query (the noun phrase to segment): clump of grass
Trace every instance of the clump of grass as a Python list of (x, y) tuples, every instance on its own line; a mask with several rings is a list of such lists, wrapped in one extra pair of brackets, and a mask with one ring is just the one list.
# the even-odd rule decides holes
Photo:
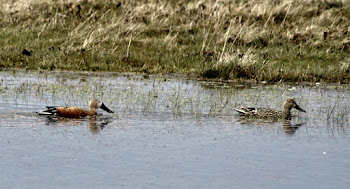
[(259, 63), (258, 65), (258, 60), (256, 55), (252, 54), (251, 50), (249, 49), (248, 51), (244, 53), (240, 53), (240, 50), (236, 51), (223, 53), (219, 60), (218, 60), (216, 65), (213, 66), (213, 68), (208, 69), (204, 71), (201, 75), (208, 78), (218, 78), (218, 77), (226, 79), (235, 78), (254, 79), (261, 65)]
[[(335, 1), (331, 0), (317, 1), (302, 0), (286, 1), (273, 0), (263, 1), (201, 1), (197, 0), (185, 1), (158, 1), (154, 0), (144, 1), (115, 1), (99, 0), (77, 1), (61, 1), (45, 0), (17, 1), (5, 0), (0, 6), (0, 44), (0, 68), (18, 68), (42, 70), (72, 70), (165, 73), (194, 73), (201, 77), (231, 79), (250, 79), (270, 81), (318, 81), (350, 83), (349, 73), (342, 63), (350, 58), (350, 43), (348, 38), (350, 21), (350, 4), (346, 1)], [(248, 60), (250, 56), (254, 56), (254, 64), (245, 64)]]

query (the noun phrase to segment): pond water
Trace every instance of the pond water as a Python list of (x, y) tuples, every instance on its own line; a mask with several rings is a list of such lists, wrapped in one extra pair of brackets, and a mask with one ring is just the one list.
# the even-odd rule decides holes
[[(41, 72), (10, 71), (0, 71), (0, 169), (0, 187), (5, 188), (300, 188), (350, 188), (350, 133), (349, 114), (350, 86), (344, 85), (305, 84), (293, 85), (243, 85), (208, 82), (171, 75), (153, 75), (149, 76), (107, 73)], [(242, 105), (268, 107), (281, 109), (283, 100), (287, 98), (294, 98), (307, 113), (292, 110), (293, 117), (289, 126), (279, 121), (242, 119), (233, 109)], [(74, 105), (87, 108), (88, 100), (94, 97), (102, 99), (105, 105), (115, 112), (112, 114), (99, 110), (103, 114), (93, 118), (52, 120), (47, 117), (36, 115), (37, 111), (44, 110), (46, 105)]]

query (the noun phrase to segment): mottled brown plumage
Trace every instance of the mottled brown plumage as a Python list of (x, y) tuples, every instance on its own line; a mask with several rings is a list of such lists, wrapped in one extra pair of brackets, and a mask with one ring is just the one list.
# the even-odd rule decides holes
[(307, 112), (306, 111), (299, 107), (299, 106), (294, 99), (286, 99), (283, 104), (283, 110), (281, 111), (269, 108), (264, 108), (246, 107), (236, 108), (235, 110), (241, 115), (258, 118), (267, 119), (290, 119), (291, 117), (291, 109), (294, 108), (300, 111), (305, 112)]
[(109, 113), (113, 113), (113, 111), (109, 110), (100, 100), (96, 99), (92, 99), (89, 103), (89, 110), (85, 110), (81, 108), (74, 106), (67, 107), (47, 106), (47, 110), (43, 111), (44, 112), (39, 112), (40, 115), (55, 115), (59, 117), (72, 118), (77, 118), (81, 117), (92, 116), (97, 115), (97, 109), (100, 108), (108, 112)]

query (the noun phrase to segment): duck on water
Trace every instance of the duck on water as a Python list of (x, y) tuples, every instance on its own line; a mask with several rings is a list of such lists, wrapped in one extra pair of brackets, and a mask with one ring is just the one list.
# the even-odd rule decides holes
[(109, 113), (115, 113), (112, 111), (104, 105), (102, 101), (98, 99), (91, 99), (89, 102), (89, 110), (85, 110), (81, 108), (74, 106), (46, 106), (47, 110), (39, 112), (37, 113), (40, 115), (54, 115), (59, 117), (70, 118), (77, 118), (89, 116), (93, 116), (97, 115), (97, 109), (100, 108), (105, 111)]
[(295, 108), (295, 109), (303, 112), (307, 112), (299, 106), (294, 99), (286, 99), (283, 104), (283, 110), (281, 111), (269, 108), (249, 107), (245, 107), (237, 108), (233, 109), (238, 112), (240, 115), (262, 119), (291, 119), (292, 115), (291, 114), (291, 109)]

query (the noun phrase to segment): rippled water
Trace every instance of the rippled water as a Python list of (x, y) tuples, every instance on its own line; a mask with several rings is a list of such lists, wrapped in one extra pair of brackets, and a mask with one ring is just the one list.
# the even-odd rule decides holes
[[(106, 73), (40, 72), (2, 71), (0, 75), (0, 162), (1, 172), (0, 187), (6, 188), (180, 188), (348, 188), (350, 184), (350, 150), (349, 146), (350, 138), (349, 110), (350, 86), (338, 85), (248, 85), (238, 85), (199, 81), (192, 79), (166, 75), (141, 76)], [(289, 126), (279, 122), (243, 119), (234, 112), (233, 108), (243, 105), (269, 107), (281, 109), (283, 99), (293, 97), (307, 113), (293, 111), (294, 116)], [(95, 118), (51, 120), (44, 116), (38, 116), (35, 112), (43, 109), (47, 105), (73, 105), (85, 107), (92, 96), (99, 98), (115, 113), (111, 114), (98, 110), (102, 115)]]

